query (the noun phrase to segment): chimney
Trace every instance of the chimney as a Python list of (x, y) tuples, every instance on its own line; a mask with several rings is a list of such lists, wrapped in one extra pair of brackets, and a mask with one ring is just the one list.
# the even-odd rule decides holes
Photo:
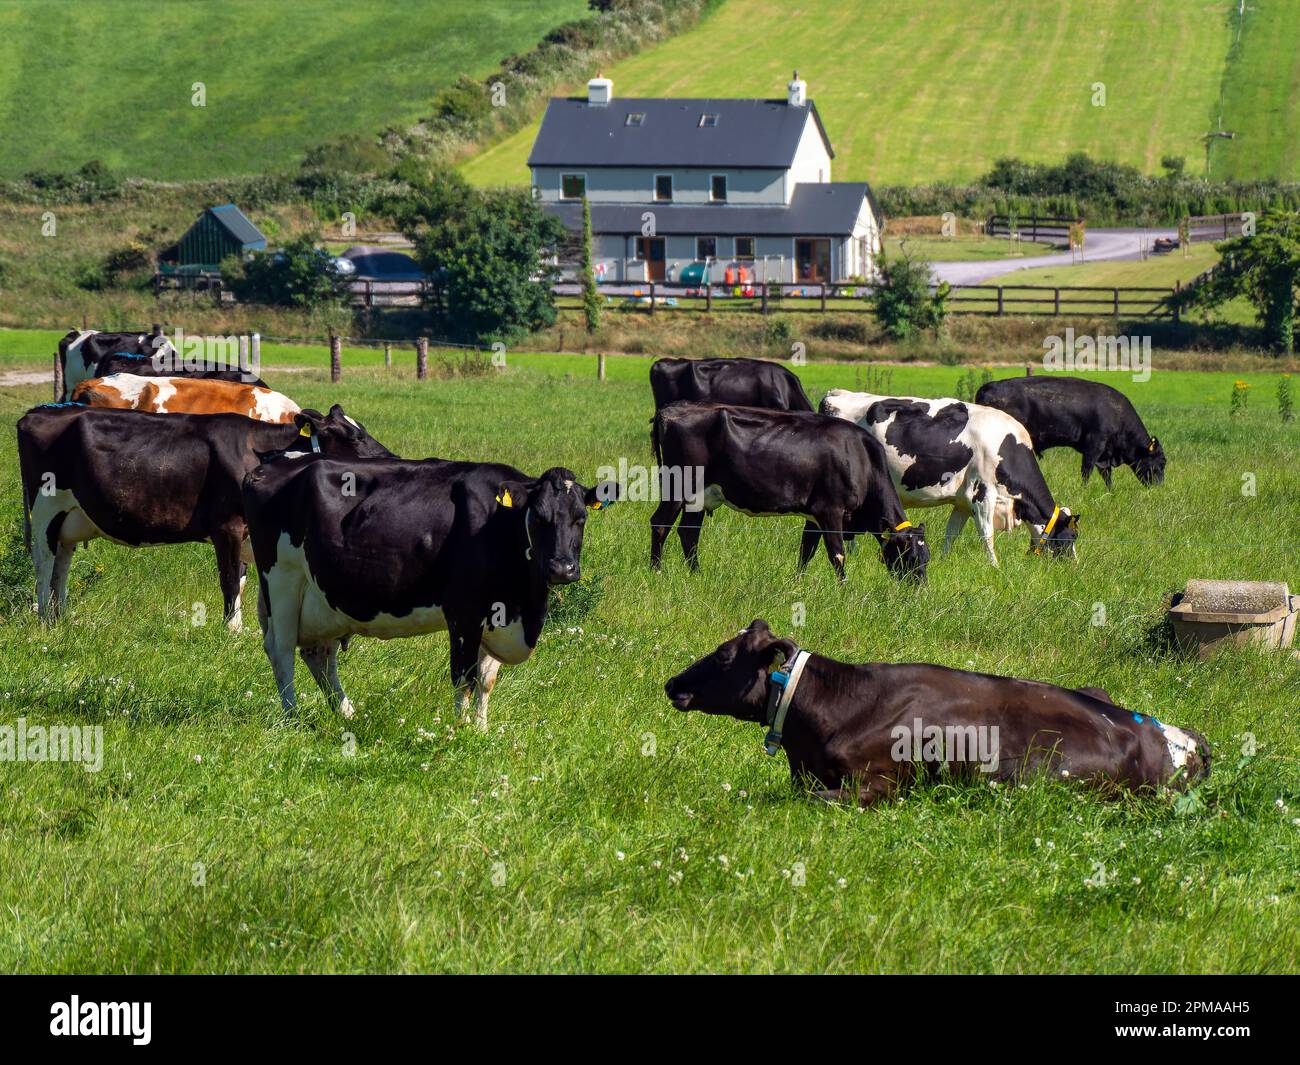
[(589, 106), (605, 106), (611, 102), (613, 94), (613, 81), (599, 75), (589, 80), (587, 85)]
[(797, 68), (793, 73), (793, 78), (788, 84), (788, 105), (794, 107), (802, 107), (806, 105), (806, 97), (807, 85), (805, 81), (799, 79)]

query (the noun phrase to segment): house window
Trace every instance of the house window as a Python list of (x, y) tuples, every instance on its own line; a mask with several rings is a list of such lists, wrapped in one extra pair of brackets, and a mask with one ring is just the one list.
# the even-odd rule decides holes
[(735, 257), (738, 259), (753, 259), (755, 256), (755, 241), (753, 237), (737, 237), (735, 240)]
[(561, 198), (568, 200), (582, 199), (585, 195), (585, 174), (561, 174)]
[(673, 178), (671, 174), (661, 174), (655, 176), (654, 200), (659, 201), (673, 201)]
[(713, 237), (697, 237), (696, 258), (699, 260), (716, 259), (717, 255), (717, 240)]
[(719, 113), (702, 113), (698, 124), (700, 128), (713, 128), (718, 125), (719, 117)]
[(727, 202), (727, 176), (724, 174), (715, 174), (711, 176), (710, 199), (715, 202)]
[(645, 113), (629, 113), (626, 117), (625, 122), (625, 126), (632, 127), (639, 127), (643, 125), (646, 117)]

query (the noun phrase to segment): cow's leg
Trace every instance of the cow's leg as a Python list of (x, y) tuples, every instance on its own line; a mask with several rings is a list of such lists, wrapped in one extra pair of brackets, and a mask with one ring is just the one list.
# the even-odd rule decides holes
[(354, 709), (342, 688), (337, 672), (337, 659), (339, 648), (339, 641), (335, 640), (300, 649), (300, 655), (308, 667), (330, 706), (342, 714), (344, 718), (351, 719), (354, 715)]
[(663, 546), (684, 505), (681, 501), (665, 500), (661, 501), (651, 519), (651, 564), (656, 569), (660, 569)]
[(1112, 482), (1112, 471), (1111, 467), (1104, 465), (1099, 465), (1098, 470), (1106, 487), (1107, 491), (1111, 491), (1113, 487)]
[(52, 595), (51, 606), (55, 617), (63, 614), (67, 604), (67, 587), (71, 562), (76, 547), (75, 543), (65, 543), (60, 541), (56, 546), (54, 556), (51, 578), (51, 591)]
[(476, 629), (463, 625), (458, 626), (449, 624), (448, 631), (450, 643), (450, 665), (452, 681), (456, 689), (456, 709), (458, 721), (467, 719), (470, 700), (477, 693), (481, 652), (482, 625)]
[(959, 536), (970, 516), (968, 512), (954, 505), (949, 517), (945, 531), (945, 537), (942, 552), (945, 556), (949, 553), (955, 541)]
[(815, 515), (810, 524), (819, 527), (828, 557), (840, 581), (846, 581), (845, 560), (845, 548), (843, 534), (845, 523), (838, 515), (821, 515)]
[(801, 538), (798, 569), (800, 573), (803, 573), (812, 557), (815, 553), (821, 536), (821, 531), (816, 522), (808, 520), (805, 525)]
[(698, 554), (698, 546), (702, 525), (705, 515), (703, 508), (696, 510), (685, 508), (677, 527), (677, 531), (688, 566), (692, 571), (698, 571), (699, 567)]
[(1082, 480), (1087, 483), (1096, 464), (1096, 460), (1097, 456), (1089, 452), (1082, 452), (1081, 472)]
[(480, 731), (486, 731), (488, 726), (488, 702), (502, 663), (480, 647), (481, 656), (478, 663), (478, 673), (476, 687), (476, 725)]
[(991, 563), (994, 567), (998, 566), (994, 545), (995, 517), (999, 494), (989, 485), (982, 498), (972, 503), (973, 515)]
[(276, 572), (280, 567), (273, 566), (269, 574), (261, 576), (261, 596), (269, 600), (267, 610), (268, 622), (264, 631), (264, 648), (272, 667), (283, 708), (288, 717), (296, 713), (296, 697), (294, 685), (294, 653), (297, 644), (302, 596), (301, 584), (286, 576), (282, 577)]
[[(38, 495), (32, 509), (29, 547), (35, 575), (37, 612), (43, 623), (53, 624), (57, 619), (61, 606), (65, 605), (67, 571), (75, 545), (63, 543), (61, 538), (68, 516), (68, 511), (60, 509), (46, 497)], [(56, 575), (60, 568), (60, 557), (66, 553), (62, 560), (62, 588)]]
[(223, 600), (223, 614), (226, 626), (232, 632), (239, 632), (242, 627), (242, 604), (241, 595), (244, 581), (243, 574), (246, 569), (240, 557), (243, 535), (243, 525), (241, 521), (237, 527), (225, 526), (215, 531), (212, 540), (217, 559), (219, 578)]

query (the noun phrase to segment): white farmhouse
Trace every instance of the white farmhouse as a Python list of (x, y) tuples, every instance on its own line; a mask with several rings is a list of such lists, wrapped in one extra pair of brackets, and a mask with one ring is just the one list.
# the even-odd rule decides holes
[(883, 218), (867, 183), (831, 182), (832, 148), (816, 108), (796, 70), (785, 100), (615, 98), (609, 78), (592, 78), (585, 98), (551, 98), (529, 159), (535, 197), (572, 231), (581, 231), (584, 196), (591, 205), (594, 253), (598, 276), (605, 281), (699, 281), (704, 270), (713, 282), (742, 268), (757, 281), (836, 282), (875, 274)]

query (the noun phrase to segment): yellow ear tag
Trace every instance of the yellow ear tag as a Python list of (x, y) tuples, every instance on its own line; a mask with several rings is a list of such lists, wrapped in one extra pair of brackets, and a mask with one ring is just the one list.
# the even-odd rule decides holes
[(505, 507), (512, 507), (513, 505), (511, 497), (508, 490), (503, 490), (496, 498), (499, 503)]
[(305, 424), (300, 428), (299, 435), (303, 437), (311, 437), (311, 430), (309, 425)]

